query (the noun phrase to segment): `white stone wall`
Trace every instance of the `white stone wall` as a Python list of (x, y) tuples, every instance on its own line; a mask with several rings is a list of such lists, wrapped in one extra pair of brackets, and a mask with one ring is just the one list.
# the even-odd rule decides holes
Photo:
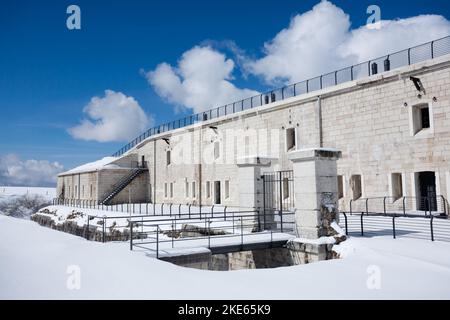
[[(286, 128), (297, 127), (297, 144), (305, 148), (314, 146), (318, 144), (317, 134), (308, 128), (316, 126), (316, 102), (308, 102), (300, 108), (296, 107), (239, 118), (224, 122), (214, 124), (217, 130), (212, 129), (208, 126), (198, 127), (192, 130), (182, 130), (173, 132), (154, 140), (149, 141), (137, 150), (140, 159), (143, 154), (149, 166), (150, 179), (153, 201), (168, 203), (187, 203), (198, 204), (201, 199), (203, 205), (214, 205), (214, 181), (221, 181), (221, 205), (239, 206), (238, 170), (237, 163), (239, 157), (257, 154), (263, 157), (268, 155), (260, 152), (254, 147), (268, 145), (269, 158), (272, 151), (280, 151), (275, 153), (276, 157), (272, 162), (272, 167), (264, 168), (265, 171), (292, 169), (292, 165), (287, 158), (285, 139)], [(172, 160), (171, 165), (166, 165), (166, 151), (171, 149), (173, 160), (177, 154), (190, 154), (193, 161), (179, 164)], [(196, 197), (186, 197), (185, 186), (186, 180), (192, 189), (192, 181), (196, 181)], [(174, 189), (174, 197), (165, 197), (164, 183), (173, 183)], [(249, 148), (238, 152), (238, 147), (244, 143), (245, 136), (249, 137)], [(219, 143), (220, 155), (218, 159), (214, 159), (214, 144), (217, 140)], [(180, 149), (175, 146), (181, 138), (191, 142)], [(229, 196), (225, 198), (225, 181), (229, 181)], [(207, 197), (206, 186), (208, 181), (210, 182), (211, 196)], [(234, 138), (229, 135), (230, 130), (237, 132)], [(170, 145), (160, 138), (170, 139)], [(204, 154), (200, 165), (199, 153)], [(200, 195), (199, 185), (202, 189)], [(276, 141), (276, 146), (271, 142)]]
[[(342, 151), (342, 158), (338, 162), (338, 174), (343, 176), (345, 197), (340, 202), (340, 207), (346, 211), (351, 197), (350, 176), (356, 174), (361, 175), (363, 197), (390, 196), (390, 174), (402, 173), (403, 191), (406, 196), (415, 196), (414, 173), (421, 171), (437, 171), (438, 194), (449, 195), (450, 156), (450, 57), (446, 56), (412, 66), (288, 99), (233, 115), (226, 116), (151, 137), (130, 152), (138, 162), (144, 154), (149, 170), (147, 188), (137, 189), (151, 194), (149, 199), (158, 203), (186, 203), (210, 205), (214, 202), (214, 181), (221, 181), (222, 205), (239, 206), (239, 181), (237, 161), (222, 161), (225, 156), (226, 160), (255, 155), (272, 159), (270, 167), (265, 167), (262, 171), (287, 170), (292, 169), (292, 163), (287, 157), (285, 136), (287, 128), (297, 128), (297, 149), (320, 147), (331, 147)], [(432, 127), (427, 134), (411, 135), (411, 106), (424, 102), (430, 103)], [(414, 84), (408, 79), (412, 75), (420, 78), (427, 93), (419, 100)], [(266, 154), (251, 148), (263, 145), (269, 141), (275, 141), (270, 150), (277, 149), (281, 152)], [(106, 170), (100, 177), (100, 185), (111, 185), (119, 175), (109, 176)], [(174, 163), (175, 153), (191, 156), (191, 160), (184, 163)], [(245, 136), (250, 136), (247, 154), (238, 154), (237, 147), (245, 144)], [(219, 141), (221, 158), (214, 159), (214, 144)], [(64, 177), (65, 185), (73, 185), (77, 175)], [(228, 139), (224, 134), (228, 129), (237, 132), (236, 138)], [(172, 152), (172, 163), (166, 166), (166, 152), (169, 148)], [(188, 143), (182, 148), (176, 147), (180, 138), (187, 139)], [(225, 198), (225, 180), (230, 182), (229, 198)], [(211, 197), (206, 196), (206, 181), (210, 181)], [(199, 162), (200, 153), (212, 156)], [(195, 180), (196, 188), (195, 197), (192, 197), (192, 184)], [(189, 184), (189, 194), (186, 198), (185, 186), (187, 180)], [(173, 183), (173, 197), (170, 196), (170, 183)], [(257, 130), (266, 130), (266, 134), (259, 135)], [(167, 182), (168, 196), (164, 193)], [(269, 137), (272, 129), (276, 134)], [(319, 114), (319, 95), (321, 110)], [(168, 145), (163, 139), (169, 139)]]
[[(402, 173), (404, 196), (415, 196), (413, 176), (415, 172), (434, 171), (440, 179), (436, 180), (438, 193), (446, 195), (446, 174), (450, 169), (449, 161), (450, 157), (450, 68), (446, 67), (432, 72), (423, 72), (418, 75), (426, 89), (426, 95), (419, 99), (418, 93), (409, 78), (392, 81), (388, 83), (369, 83), (349, 93), (327, 98), (322, 101), (323, 146), (339, 149), (343, 154), (343, 159), (338, 162), (338, 174), (344, 176), (346, 195), (341, 201), (341, 208), (348, 210), (348, 202), (351, 197), (349, 179), (352, 174), (360, 174), (362, 178), (363, 197), (376, 197), (389, 196), (390, 174), (395, 173)], [(434, 132), (424, 135), (411, 136), (411, 109), (413, 105), (428, 102), (431, 106), (431, 118), (434, 123)], [(433, 101), (434, 96), (437, 100)]]
[(59, 176), (57, 182), (57, 197), (61, 196), (66, 199), (91, 200), (96, 200), (98, 195), (97, 191), (98, 189), (97, 180), (98, 182), (98, 177), (97, 172), (90, 172), (86, 173), (82, 173), (76, 174), (71, 175)]
[[(126, 187), (115, 196), (112, 201), (111, 204), (120, 203), (140, 203), (148, 201), (148, 172), (143, 172), (137, 177)], [(98, 189), (98, 199), (101, 201), (113, 191), (119, 181), (131, 173), (131, 170), (119, 169), (106, 169), (98, 171), (99, 182)]]

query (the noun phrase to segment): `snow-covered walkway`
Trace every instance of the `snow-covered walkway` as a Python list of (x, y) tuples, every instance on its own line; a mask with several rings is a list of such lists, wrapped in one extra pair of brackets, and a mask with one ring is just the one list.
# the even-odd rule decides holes
[(145, 252), (147, 256), (156, 257), (157, 251), (158, 250), (159, 257), (176, 254), (177, 252), (182, 253), (189, 249), (202, 247), (205, 248), (210, 248), (213, 253), (217, 250), (220, 250), (229, 247), (243, 246), (245, 248), (265, 244), (268, 248), (271, 244), (279, 242), (285, 244), (287, 241), (295, 238), (293, 235), (281, 233), (273, 233), (265, 231), (267, 232), (249, 233), (249, 232), (240, 234), (212, 236), (211, 237), (205, 236), (181, 238), (176, 239), (165, 236), (162, 241), (160, 239), (157, 247), (157, 240), (155, 237), (138, 240), (133, 240), (133, 250), (136, 251)]
[[(299, 266), (274, 269), (247, 270), (223, 272), (207, 271), (183, 268), (146, 256), (142, 253), (129, 251), (128, 243), (103, 243), (90, 242), (78, 237), (39, 226), (35, 222), (0, 216), (0, 299), (28, 298), (80, 299), (101, 298), (198, 299), (330, 299), (394, 299), (401, 298), (450, 299), (450, 243), (411, 239), (400, 239), (394, 240), (390, 237), (353, 238), (338, 247), (346, 258)], [(67, 286), (79, 266), (80, 273), (80, 290), (70, 290)]]
[[(433, 231), (434, 240), (450, 242), (450, 220), (448, 219), (437, 218), (433, 219), (433, 230), (431, 228), (430, 219), (422, 217), (404, 217), (401, 215), (395, 218), (396, 238), (408, 238), (421, 239), (431, 241), (431, 230)], [(389, 216), (373, 215), (363, 215), (363, 233), (365, 237), (393, 236), (393, 218)], [(361, 236), (361, 215), (347, 215), (347, 219), (348, 231), (350, 236)], [(345, 221), (344, 216), (340, 213), (340, 226), (345, 229)]]

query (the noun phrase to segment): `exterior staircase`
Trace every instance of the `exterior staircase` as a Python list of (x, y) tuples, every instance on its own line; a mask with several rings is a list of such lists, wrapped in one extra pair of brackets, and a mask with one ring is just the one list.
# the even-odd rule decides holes
[(110, 204), (111, 200), (120, 192), (127, 186), (137, 177), (142, 173), (148, 170), (147, 168), (143, 167), (137, 167), (139, 168), (134, 168), (132, 172), (128, 175), (121, 179), (115, 186), (112, 192), (107, 195), (101, 202), (100, 200), (100, 204), (106, 205)]

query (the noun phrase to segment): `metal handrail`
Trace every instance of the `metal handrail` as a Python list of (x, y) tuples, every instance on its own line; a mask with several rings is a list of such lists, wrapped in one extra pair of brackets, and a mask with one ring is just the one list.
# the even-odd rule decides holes
[[(146, 226), (155, 227), (156, 230), (139, 232), (134, 236), (130, 238), (130, 250), (133, 250), (133, 246), (140, 247), (150, 244), (156, 244), (156, 257), (159, 258), (159, 247), (161, 243), (171, 243), (171, 247), (173, 248), (175, 242), (198, 240), (208, 240), (208, 248), (211, 248), (211, 238), (233, 238), (240, 237), (241, 250), (244, 244), (244, 229), (254, 227), (255, 220), (255, 216), (237, 216), (233, 215), (232, 226), (225, 226), (211, 227), (212, 222), (222, 221), (220, 217), (203, 219), (204, 221), (204, 229), (205, 235), (201, 236), (186, 237), (178, 239), (174, 239), (174, 231), (179, 230), (174, 225), (173, 219), (171, 222), (154, 224), (154, 220), (130, 221), (130, 229), (132, 230), (135, 224), (141, 223)], [(159, 238), (159, 234), (164, 230), (160, 226), (170, 226), (172, 233), (170, 239), (162, 240)], [(233, 232), (220, 235), (213, 235), (213, 230), (218, 230), (222, 231), (230, 230)], [(250, 236), (260, 235), (261, 233), (250, 232), (245, 235)], [(273, 230), (269, 230), (271, 236), (270, 238), (273, 243)], [(141, 239), (136, 245), (134, 239)], [(295, 224), (295, 222), (283, 222), (289, 224)], [(143, 239), (152, 239), (149, 241), (141, 240)], [(148, 237), (150, 235), (154, 235), (157, 237)], [(146, 237), (141, 237), (144, 233)], [(238, 234), (235, 230), (239, 230)], [(146, 223), (152, 223), (150, 224), (144, 224)]]
[[(101, 221), (101, 242), (112, 241), (107, 239), (107, 229), (112, 227), (117, 228), (130, 228), (130, 235), (132, 232), (132, 226), (136, 224), (141, 224), (141, 226), (164, 226), (175, 225), (175, 230), (177, 230), (176, 226), (185, 223), (193, 223), (210, 221), (208, 222), (232, 221), (233, 225), (232, 224), (233, 234), (235, 231), (237, 221), (249, 221), (252, 223), (251, 227), (255, 227), (256, 220), (259, 215), (258, 210), (251, 210), (249, 211), (224, 211), (224, 215), (219, 215), (208, 217), (204, 215), (202, 219), (197, 215), (192, 215), (190, 216), (186, 214), (180, 216), (174, 215), (169, 218), (153, 219), (149, 220), (149, 215), (127, 215), (109, 216), (105, 215), (101, 216), (87, 214), (87, 224), (86, 222), (87, 229), (83, 236), (87, 239), (90, 239), (90, 226), (94, 219)], [(288, 221), (284, 221), (282, 225), (286, 226), (295, 224), (295, 222)], [(122, 219), (126, 220), (126, 224), (116, 224), (116, 221)], [(108, 226), (107, 220), (114, 220), (114, 224)], [(233, 218), (227, 220), (227, 216), (231, 216)], [(289, 215), (294, 213), (285, 213), (285, 215)], [(141, 233), (137, 232), (138, 236)], [(152, 223), (146, 225), (145, 223)]]
[[(404, 196), (397, 198), (392, 196), (376, 197), (368, 197), (356, 199), (350, 199), (348, 203), (349, 205), (349, 212), (351, 216), (355, 212), (357, 213), (363, 210), (365, 214), (378, 213), (382, 213), (386, 215), (388, 212), (387, 205), (398, 205), (398, 211), (401, 211), (404, 217), (411, 214), (407, 211), (419, 211), (424, 212), (426, 216), (438, 213), (443, 216), (448, 216), (447, 209), (447, 202), (444, 196), (440, 195), (437, 195), (433, 197), (424, 197)], [(424, 209), (407, 209), (408, 206), (411, 206), (411, 201), (424, 205)], [(432, 201), (433, 198), (435, 201), (435, 210), (433, 210)], [(387, 202), (388, 199), (392, 199), (392, 202)]]
[[(250, 109), (303, 94), (318, 90), (350, 81), (353, 81), (362, 77), (377, 74), (372, 72), (371, 66), (382, 59), (389, 61), (389, 66), (385, 72), (430, 59), (427, 54), (423, 59), (416, 58), (414, 62), (412, 60), (412, 55), (415, 49), (421, 48), (425, 46), (429, 47), (429, 55), (432, 59), (446, 54), (450, 54), (450, 46), (445, 41), (450, 40), (450, 35), (442, 38), (428, 42), (412, 47), (347, 67), (325, 74), (280, 88), (271, 90), (251, 97), (195, 114), (150, 128), (113, 154), (112, 156), (117, 157), (122, 155), (144, 140), (151, 136), (190, 125), (200, 122)], [(407, 59), (406, 63), (401, 63), (395, 68), (391, 69), (390, 62), (394, 56), (406, 53)], [(330, 75), (334, 75), (334, 84), (324, 86), (323, 78)], [(355, 67), (363, 66), (367, 64), (367, 74), (362, 72), (362, 75), (355, 74)], [(444, 43), (445, 47), (440, 54), (436, 56), (436, 46)], [(351, 80), (339, 81), (339, 75), (345, 76)], [(319, 84), (317, 88), (313, 88), (311, 85), (316, 80)], [(306, 88), (303, 92), (296, 89), (302, 85)], [(292, 95), (288, 95), (289, 90), (292, 90)], [(256, 105), (253, 101), (259, 101)], [(277, 96), (277, 92), (282, 94)], [(245, 107), (247, 101), (248, 106)]]
[[(71, 206), (83, 208), (88, 208), (108, 211), (115, 212), (128, 212), (137, 213), (133, 210), (130, 210), (130, 206), (139, 205), (139, 213), (142, 213), (142, 209), (141, 206), (145, 206), (146, 215), (149, 215), (149, 204), (153, 205), (153, 216), (159, 215), (163, 216), (166, 215), (170, 216), (176, 214), (170, 209), (168, 214), (163, 214), (165, 204), (169, 205), (171, 207), (177, 204), (172, 203), (162, 203), (147, 202), (125, 203), (113, 204), (107, 205), (103, 205), (95, 200), (89, 200), (85, 199), (77, 200), (77, 202), (74, 202), (75, 199), (70, 199), (52, 198), (52, 205), (60, 205)], [(196, 213), (191, 211), (192, 204), (186, 204), (188, 212), (182, 214), (181, 209), (184, 204), (178, 203), (178, 216), (190, 214), (194, 215), (197, 214), (201, 215), (202, 214), (207, 215), (207, 212), (203, 213), (200, 211)], [(214, 215), (214, 213), (221, 214), (226, 214), (228, 207), (226, 206), (220, 206), (212, 205), (210, 214)], [(156, 205), (160, 205), (161, 212), (160, 214), (156, 214)], [(235, 212), (253, 212), (257, 210), (239, 210)], [(224, 211), (216, 211), (215, 208), (220, 208)], [(198, 208), (201, 209), (200, 205)], [(169, 213), (172, 211), (172, 214)]]
[[(396, 219), (400, 218), (405, 219), (412, 219), (416, 218), (429, 219), (429, 224), (430, 240), (435, 242), (436, 233), (434, 229), (434, 222), (436, 219), (441, 220), (446, 220), (446, 218), (437, 216), (425, 216), (417, 215), (405, 216), (394, 214), (387, 214), (382, 213), (367, 215), (362, 211), (359, 220), (359, 227), (356, 227), (356, 231), (360, 236), (364, 237), (366, 233), (373, 233), (378, 231), (365, 232), (365, 228), (364, 226), (367, 222), (364, 220), (375, 217), (392, 218), (392, 235), (393, 239), (397, 239), (397, 230)], [(339, 212), (344, 216), (345, 224), (345, 232), (347, 236), (349, 233), (348, 218), (346, 212)], [(441, 234), (438, 230), (437, 234), (442, 236), (442, 231)]]
[(132, 171), (128, 174), (124, 176), (117, 182), (114, 185), (111, 189), (114, 190), (109, 193), (106, 194), (106, 196), (102, 196), (103, 200), (99, 201), (101, 205), (112, 193), (114, 193), (115, 192), (117, 188), (118, 188), (127, 182), (131, 177), (144, 169), (143, 167), (132, 167)]

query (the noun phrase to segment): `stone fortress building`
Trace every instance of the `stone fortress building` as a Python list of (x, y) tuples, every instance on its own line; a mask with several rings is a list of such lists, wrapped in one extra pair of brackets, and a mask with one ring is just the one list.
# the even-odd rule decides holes
[[(429, 209), (438, 210), (438, 206), (445, 206), (450, 193), (450, 38), (445, 38), (412, 49), (335, 72), (288, 87), (196, 115), (152, 129), (114, 156), (61, 173), (58, 178), (57, 194), (60, 199), (92, 201), (107, 204), (129, 202), (141, 202), (248, 207), (263, 207), (261, 174), (292, 170), (293, 163), (289, 159), (289, 154), (296, 150), (323, 148), (335, 149), (342, 152), (342, 158), (337, 161), (338, 176), (336, 180), (340, 210), (349, 210), (350, 201), (357, 203), (358, 199), (387, 197), (389, 204), (395, 204), (406, 200), (411, 209), (423, 210), (424, 198), (432, 198)], [(287, 182), (281, 181), (283, 199), (291, 199), (294, 195)]]

